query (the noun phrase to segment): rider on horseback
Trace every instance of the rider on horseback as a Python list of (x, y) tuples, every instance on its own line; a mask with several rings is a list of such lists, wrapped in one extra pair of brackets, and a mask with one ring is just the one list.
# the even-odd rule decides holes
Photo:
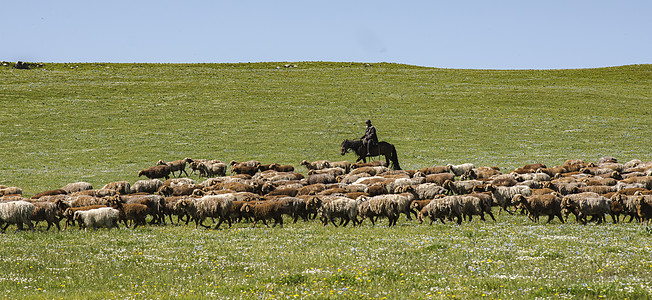
[(361, 139), (367, 150), (367, 156), (371, 156), (370, 149), (378, 144), (378, 139), (376, 133), (375, 127), (373, 126), (372, 125), (370, 120), (366, 120), (366, 129), (365, 133)]

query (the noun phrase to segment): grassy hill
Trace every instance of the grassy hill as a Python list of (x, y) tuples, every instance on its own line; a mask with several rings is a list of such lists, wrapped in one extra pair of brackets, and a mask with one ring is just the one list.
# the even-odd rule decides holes
[[(96, 187), (118, 180), (136, 181), (138, 171), (161, 159), (208, 158), (226, 161), (254, 159), (298, 166), (302, 159), (354, 160), (351, 153), (341, 158), (338, 147), (343, 139), (361, 137), (366, 119), (374, 120), (380, 139), (396, 144), (401, 165), (406, 169), (454, 163), (474, 162), (477, 166), (499, 166), (507, 171), (527, 163), (542, 162), (553, 166), (573, 157), (591, 161), (610, 154), (623, 162), (636, 158), (651, 161), (652, 65), (576, 70), (530, 70), (514, 71), (437, 69), (393, 64), (284, 62), (245, 64), (48, 64), (28, 70), (12, 69), (10, 65), (0, 67), (0, 184), (20, 187), (29, 195), (76, 181), (88, 181)], [(400, 219), (397, 226), (388, 228), (384, 219), (373, 228), (368, 220), (360, 227), (334, 228), (315, 221), (287, 224), (282, 228), (251, 228), (251, 223), (237, 223), (231, 229), (209, 230), (178, 224), (106, 231), (46, 231), (42, 221), (35, 232), (0, 233), (0, 299), (138, 299), (165, 298), (272, 299), (281, 298), (336, 299), (464, 299), (605, 298), (649, 299), (652, 295), (652, 247), (651, 228), (632, 223), (580, 225), (571, 218), (568, 223), (534, 223), (525, 216), (502, 214), (493, 220), (428, 225)]]
[(339, 157), (339, 144), (344, 139), (362, 136), (365, 119), (373, 119), (380, 138), (396, 145), (403, 168), (470, 162), (512, 169), (525, 163), (560, 164), (571, 157), (594, 161), (609, 154), (625, 161), (632, 159), (650, 160), (651, 127), (652, 64), (597, 69), (500, 71), (492, 70), (452, 70), (389, 64), (298, 62), (295, 68), (284, 68), (285, 63), (219, 64), (48, 64), (28, 70), (11, 69), (11, 64), (0, 68), (0, 148), (0, 184), (18, 186), (30, 194), (80, 180), (99, 186), (111, 181), (122, 180), (134, 181), (138, 171), (162, 159), (168, 161), (186, 157), (220, 159), (224, 161), (257, 159), (265, 163), (277, 162), (297, 166), (302, 159), (355, 160), (351, 155)]

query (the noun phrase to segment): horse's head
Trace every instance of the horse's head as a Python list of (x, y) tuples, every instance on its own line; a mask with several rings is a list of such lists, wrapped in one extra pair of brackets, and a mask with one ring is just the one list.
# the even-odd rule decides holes
[(348, 140), (345, 139), (341, 144), (341, 154), (342, 156), (346, 154), (347, 153), (349, 148), (348, 145)]

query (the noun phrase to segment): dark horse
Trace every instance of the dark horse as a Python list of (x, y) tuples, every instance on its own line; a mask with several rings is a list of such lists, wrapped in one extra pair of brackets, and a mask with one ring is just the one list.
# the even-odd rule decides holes
[[(389, 166), (391, 161), (392, 166), (394, 170), (401, 170), (397, 156), (397, 153), (394, 145), (383, 141), (374, 146), (371, 147), (369, 157), (384, 155), (386, 161), (386, 165)], [(357, 162), (361, 161), (366, 162), (366, 156), (367, 150), (364, 146), (361, 140), (347, 140), (342, 141), (341, 148), (341, 155), (344, 155), (352, 149), (358, 157), (356, 161)]]

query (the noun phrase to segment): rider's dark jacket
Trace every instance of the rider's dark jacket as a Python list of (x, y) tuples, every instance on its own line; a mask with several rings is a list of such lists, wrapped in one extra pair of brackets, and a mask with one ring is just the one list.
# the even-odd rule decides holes
[(366, 142), (370, 142), (374, 144), (376, 144), (378, 143), (378, 139), (376, 133), (375, 127), (373, 126), (368, 126), (366, 129), (364, 136), (361, 139)]

